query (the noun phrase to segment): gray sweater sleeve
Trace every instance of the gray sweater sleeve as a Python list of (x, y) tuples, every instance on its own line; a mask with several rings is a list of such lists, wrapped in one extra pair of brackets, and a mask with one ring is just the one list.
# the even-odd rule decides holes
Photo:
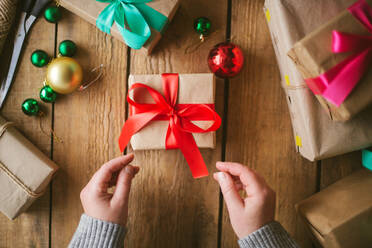
[(238, 241), (240, 248), (299, 248), (295, 241), (291, 238), (284, 228), (282, 227), (280, 223), (276, 222), (271, 222), (252, 233), (246, 237)]
[(74, 235), (69, 245), (69, 248), (112, 248), (123, 247), (124, 240), (126, 229), (120, 225), (96, 219), (84, 214), (81, 217), (80, 222)]

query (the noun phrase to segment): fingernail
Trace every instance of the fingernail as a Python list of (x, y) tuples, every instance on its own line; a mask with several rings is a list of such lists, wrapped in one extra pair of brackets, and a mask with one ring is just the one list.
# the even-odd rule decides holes
[(131, 175), (133, 175), (134, 170), (132, 166), (126, 166), (125, 168), (125, 172)]
[(226, 180), (226, 176), (225, 173), (221, 172), (218, 172), (217, 175), (218, 179), (222, 181)]

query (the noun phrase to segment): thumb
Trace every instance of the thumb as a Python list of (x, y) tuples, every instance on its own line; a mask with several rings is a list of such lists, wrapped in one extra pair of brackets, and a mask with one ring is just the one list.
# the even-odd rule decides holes
[(121, 170), (118, 176), (115, 191), (111, 201), (112, 201), (113, 204), (123, 205), (128, 203), (129, 196), (132, 180), (139, 170), (139, 167), (134, 167), (130, 165), (128, 165)]
[(243, 201), (235, 187), (233, 180), (229, 174), (224, 172), (216, 172), (218, 173), (214, 173), (214, 177), (218, 182), (220, 186), (223, 196), (227, 206), (228, 210), (230, 213), (238, 209), (240, 209), (244, 208), (244, 206)]

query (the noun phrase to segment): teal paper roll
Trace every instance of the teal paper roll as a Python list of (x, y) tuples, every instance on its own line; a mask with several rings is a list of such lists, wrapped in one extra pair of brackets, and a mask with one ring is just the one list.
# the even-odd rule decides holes
[(370, 170), (372, 170), (372, 152), (368, 150), (363, 150), (362, 153), (362, 163), (364, 167)]

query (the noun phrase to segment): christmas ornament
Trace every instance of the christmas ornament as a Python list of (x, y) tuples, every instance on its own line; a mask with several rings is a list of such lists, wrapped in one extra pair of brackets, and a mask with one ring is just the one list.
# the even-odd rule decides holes
[(59, 53), (64, 56), (73, 57), (75, 54), (77, 50), (77, 46), (76, 45), (73, 41), (69, 40), (65, 40), (61, 42), (59, 46)]
[(41, 50), (37, 50), (33, 52), (31, 56), (31, 61), (34, 66), (38, 67), (42, 67), (46, 65), (49, 61), (49, 57), (47, 53), (45, 51)]
[(45, 9), (44, 16), (47, 21), (53, 23), (57, 23), (61, 18), (61, 14), (60, 9), (56, 6), (51, 6)]
[(46, 77), (45, 84), (50, 86), (55, 92), (62, 94), (67, 94), (71, 93), (80, 86), (82, 82), (83, 72), (81, 67), (77, 61), (72, 58), (61, 56), (51, 61), (47, 68), (47, 72)]
[(193, 26), (195, 31), (195, 32), (199, 34), (199, 40), (196, 40), (185, 48), (185, 54), (187, 54), (195, 52), (200, 47), (205, 43), (206, 37), (212, 35), (212, 33), (216, 33), (220, 31), (219, 29), (218, 29), (211, 33), (211, 22), (208, 18), (204, 17), (200, 17), (196, 19), (195, 18)]
[(214, 48), (210, 52), (208, 56), (208, 65), (211, 71), (217, 76), (223, 78), (228, 78), (236, 76), (241, 70), (243, 66), (244, 62), (244, 56), (242, 50), (236, 45), (230, 42), (223, 42), (214, 46)]
[(45, 102), (50, 103), (55, 102), (56, 98), (57, 98), (57, 94), (50, 86), (46, 85), (40, 90), (40, 94), (39, 95), (41, 100)]
[(38, 103), (35, 99), (29, 98), (22, 103), (22, 111), (27, 115), (31, 116), (35, 116), (39, 114), (39, 112), (40, 108)]
[(206, 36), (208, 35), (211, 27), (211, 23), (209, 19), (205, 17), (198, 17), (194, 22), (194, 29), (199, 35), (200, 33), (200, 40), (203, 41), (204, 41), (205, 37)]

